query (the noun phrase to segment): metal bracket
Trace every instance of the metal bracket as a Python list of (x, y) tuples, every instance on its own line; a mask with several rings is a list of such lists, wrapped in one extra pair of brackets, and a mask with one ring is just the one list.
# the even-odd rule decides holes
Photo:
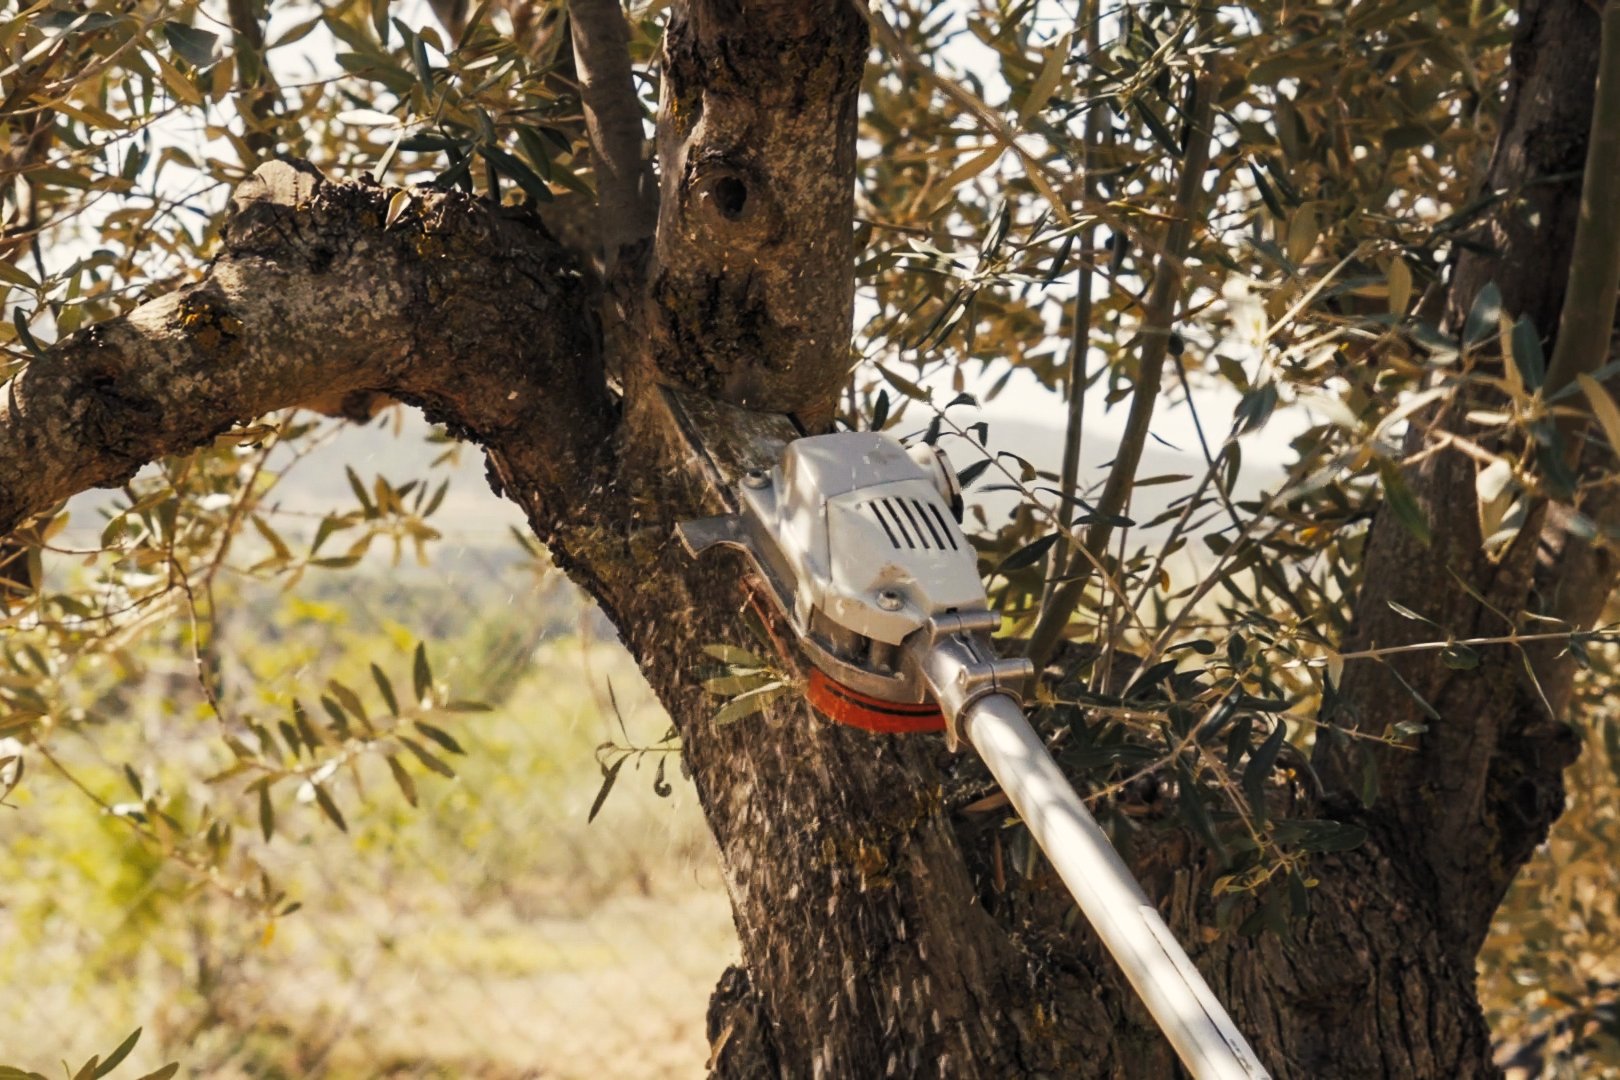
[(963, 740), (962, 717), (974, 702), (990, 694), (1002, 694), (1022, 705), (1024, 688), (1034, 676), (1034, 666), (1027, 657), (999, 657), (992, 648), (988, 634), (1001, 623), (995, 612), (983, 610), (935, 617), (912, 648), (912, 660), (906, 667), (920, 670), (945, 718), (948, 747), (954, 751)]

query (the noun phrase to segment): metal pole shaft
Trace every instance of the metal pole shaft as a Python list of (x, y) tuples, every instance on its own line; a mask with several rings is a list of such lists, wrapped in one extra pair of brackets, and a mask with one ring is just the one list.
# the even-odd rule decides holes
[(994, 775), (1088, 919), (1196, 1080), (1270, 1080), (1264, 1068), (1045, 748), (1013, 697), (993, 692), (970, 702), (960, 718), (960, 730)]

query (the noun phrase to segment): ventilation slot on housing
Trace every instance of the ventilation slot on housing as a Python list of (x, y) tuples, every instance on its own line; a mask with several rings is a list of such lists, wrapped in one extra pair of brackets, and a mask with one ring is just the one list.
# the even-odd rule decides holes
[(885, 497), (865, 503), (882, 528), (895, 549), (958, 550), (958, 544), (952, 531), (938, 507), (918, 499), (902, 499)]

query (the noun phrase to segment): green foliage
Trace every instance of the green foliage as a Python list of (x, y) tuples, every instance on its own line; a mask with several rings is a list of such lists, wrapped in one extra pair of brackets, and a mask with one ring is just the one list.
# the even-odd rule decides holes
[[(940, 407), (927, 387), (971, 388), (993, 403), (1017, 377), (1112, 405), (1142, 394), (1179, 399), (1194, 473), (1137, 480), (1136, 491), (1162, 480), (1174, 494), (1161, 512), (1120, 521), (1117, 550), (1101, 553), (1069, 633), (1100, 649), (1069, 665), (1042, 718), (1073, 769), (1091, 772), (1098, 795), (1152, 780), (1175, 792), (1180, 825), (1203, 837), (1222, 865), (1222, 911), (1244, 908), (1243, 895), (1287, 879), (1296, 914), (1308, 895), (1310, 855), (1356, 843), (1358, 825), (1291, 818), (1296, 793), (1318, 787), (1307, 758), (1314, 740), (1368, 737), (1337, 726), (1331, 706), (1345, 664), (1386, 663), (1382, 651), (1341, 652), (1349, 599), (1359, 590), (1368, 521), (1380, 501), (1424, 544), (1432, 528), (1402, 475), (1406, 422), (1436, 402), (1499, 395), (1506, 407), (1478, 415), (1482, 536), (1494, 552), (1516, 538), (1535, 499), (1581, 497), (1537, 464), (1555, 404), (1539, 393), (1544, 367), (1537, 328), (1503, 319), (1497, 289), (1484, 288), (1460, 335), (1447, 336), (1420, 297), (1439, 282), (1437, 267), (1495, 201), (1476, 199), (1474, 173), (1496, 133), (1512, 14), (1507, 4), (1259, 5), (1202, 13), (1174, 5), (1137, 4), (1072, 21), (1038, 6), (924, 3), (899, 3), (887, 17), (919, 55), (938, 58), (957, 90), (880, 65), (869, 70), (863, 132), (875, 148), (860, 191), (867, 310), (852, 427), (862, 412), (951, 447), (969, 480), (991, 474), (1021, 505), (999, 524), (979, 509), (977, 545), (1011, 633), (1029, 632), (1078, 541), (1065, 524), (1092, 525), (1099, 480), (1070, 491), (993, 443), (995, 424), (970, 430)], [(1161, 274), (1166, 223), (1189, 213), (1209, 226), (1194, 231), (1167, 387), (1134, 385), (1149, 286)], [(1509, 622), (1496, 635), (1459, 642), (1451, 628), (1429, 624), (1442, 664), (1466, 671), (1492, 650), (1517, 648), (1536, 632), (1575, 642), (1570, 627)], [(1281, 418), (1293, 431), (1288, 473), (1254, 497), (1243, 458)], [(1200, 207), (1177, 201), (1177, 168), (1191, 139), (1207, 138), (1212, 148)], [(1215, 119), (1208, 133), (1188, 127), (1199, 70), (1214, 73)], [(1086, 325), (1078, 327), (1070, 271), (1084, 267), (1099, 279)], [(964, 92), (1013, 122), (1018, 148), (960, 103)], [(1423, 734), (1405, 723), (1377, 737), (1397, 747)], [(972, 67), (946, 42), (966, 36), (978, 43)], [(1208, 399), (1234, 401), (1230, 421), (1208, 419)], [(1591, 398), (1599, 421), (1614, 410), (1606, 394)], [(1083, 338), (1072, 352), (1052, 347), (1074, 333)], [(1140, 659), (1122, 674), (1116, 656)]]
[[(70, 1074), (73, 1080), (98, 1080), (113, 1073), (136, 1046), (143, 1031), (138, 1027), (122, 1042), (104, 1057), (94, 1056)], [(0, 1065), (0, 1080), (47, 1080), (42, 1074)], [(138, 1080), (170, 1080), (180, 1068), (179, 1062), (172, 1062), (142, 1076)]]
[[(379, 693), (365, 683), (375, 662), (405, 699), (414, 638), (399, 619), (433, 632), (433, 685), (479, 685), (492, 710), (443, 717), (444, 730), (461, 748), (454, 782), (434, 775), (403, 754), (361, 753), (326, 782), (349, 830), (342, 834), (292, 778), (276, 788), (274, 839), (264, 842), (242, 781), (207, 782), (229, 760), (173, 642), (157, 638), (131, 644), (144, 673), (126, 687), (132, 715), (53, 743), (55, 758), (109, 805), (136, 801), (123, 764), (185, 824), (202, 804), (233, 824), (234, 848), (252, 856), (285, 899), (267, 915), (258, 914), (259, 882), (242, 898), (203, 881), (112, 813), (86, 813), (87, 800), (30, 746), (21, 751), (35, 765), (14, 793), (0, 865), (7, 882), (7, 917), (0, 931), (0, 983), (38, 988), (0, 1005), (0, 1028), (39, 1031), (39, 1041), (7, 1039), (0, 1061), (42, 1069), (60, 1057), (113, 1046), (135, 1021), (147, 1025), (137, 1056), (165, 1051), (205, 1075), (308, 1075), (307, 1049), (345, 1031), (327, 1071), (365, 1076), (367, 1055), (416, 1054), (453, 1076), (533, 1061), (534, 1041), (509, 1034), (490, 1015), (526, 1014), (534, 1037), (551, 1039), (560, 1076), (586, 1076), (594, 1057), (567, 1027), (568, 1017), (592, 1016), (599, 1050), (663, 1032), (676, 999), (694, 1003), (679, 1015), (691, 1031), (650, 1051), (652, 1061), (700, 1056), (701, 1005), (715, 966), (735, 948), (708, 837), (691, 789), (672, 764), (661, 800), (644, 780), (617, 790), (604, 818), (586, 831), (591, 747), (607, 735), (645, 743), (668, 724), (626, 656), (582, 625), (582, 602), (552, 574), (525, 588), (526, 562), (492, 552), (442, 560), (442, 573), (397, 579), (380, 559), (301, 584), (302, 603), (290, 607), (273, 582), (242, 589), (219, 647), (257, 674), (258, 690), (290, 716), (289, 697), (332, 680), (360, 692), (373, 725), (385, 723)], [(557, 1004), (586, 973), (618, 986), (617, 966), (629, 964), (658, 990), (621, 990), (637, 1017), (617, 1022), (590, 1001), (571, 1011)], [(483, 1032), (484, 1058), (467, 1042), (413, 1038), (411, 1029), (448, 1023)], [(402, 1003), (385, 987), (418, 984), (432, 989)], [(273, 732), (280, 756), (308, 768), (309, 753), (295, 757)], [(395, 785), (389, 762), (400, 763), (412, 785)], [(324, 734), (327, 717), (316, 706), (307, 719)], [(112, 1079), (160, 1064), (149, 1056)]]

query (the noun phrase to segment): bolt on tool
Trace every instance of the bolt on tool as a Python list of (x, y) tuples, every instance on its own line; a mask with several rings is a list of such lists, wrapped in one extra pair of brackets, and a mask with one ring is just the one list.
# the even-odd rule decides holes
[(681, 524), (678, 535), (693, 555), (718, 544), (742, 549), (792, 628), (812, 667), (807, 694), (813, 706), (834, 720), (881, 732), (944, 730), (952, 748), (965, 742), (979, 754), (1196, 1080), (1260, 1080), (1268, 1074), (1023, 715), (1021, 690), (1034, 671), (1028, 659), (997, 657), (989, 637), (999, 624), (977, 572), (975, 553), (958, 524), (962, 499), (954, 472), (934, 446), (906, 447), (879, 433), (851, 432), (803, 438), (788, 444), (778, 467), (748, 472), (737, 489), (739, 512)]

